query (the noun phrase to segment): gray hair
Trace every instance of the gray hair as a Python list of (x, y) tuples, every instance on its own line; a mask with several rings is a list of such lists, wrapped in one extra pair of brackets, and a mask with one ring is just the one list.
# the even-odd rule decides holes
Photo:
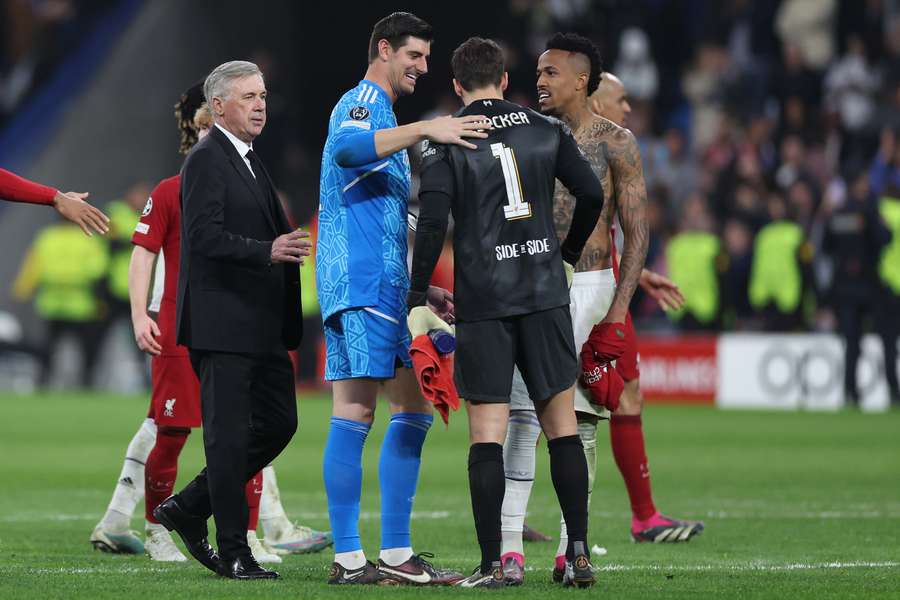
[(251, 62), (235, 60), (224, 63), (216, 67), (207, 77), (204, 83), (203, 89), (205, 98), (208, 105), (212, 108), (212, 101), (215, 96), (221, 99), (226, 99), (230, 93), (230, 84), (235, 80), (250, 76), (257, 75), (264, 79), (262, 72), (257, 65)]

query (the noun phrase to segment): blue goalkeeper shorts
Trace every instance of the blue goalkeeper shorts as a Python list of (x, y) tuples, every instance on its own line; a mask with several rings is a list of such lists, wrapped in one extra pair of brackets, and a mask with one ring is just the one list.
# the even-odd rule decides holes
[(348, 309), (332, 315), (324, 324), (326, 351), (325, 380), (330, 381), (354, 378), (389, 379), (394, 377), (395, 369), (399, 367), (412, 368), (412, 361), (409, 353), (411, 338), (407, 327), (405, 290), (382, 283), (379, 293), (379, 302), (376, 306)]

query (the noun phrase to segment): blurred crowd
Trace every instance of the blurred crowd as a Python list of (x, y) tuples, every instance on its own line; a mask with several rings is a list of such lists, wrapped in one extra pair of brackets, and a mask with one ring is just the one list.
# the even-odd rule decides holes
[[(600, 45), (605, 67), (625, 84), (632, 109), (626, 124), (640, 141), (648, 190), (651, 239), (647, 267), (669, 274), (683, 287), (688, 304), (681, 313), (665, 316), (649, 298), (638, 297), (633, 310), (644, 327), (677, 327), (689, 330), (791, 330), (832, 329), (839, 325), (841, 304), (847, 295), (868, 295), (873, 305), (860, 307), (873, 314), (887, 305), (900, 311), (900, 60), (900, 3), (896, 0), (800, 0), (564, 1), (510, 0), (510, 32), (503, 40), (508, 47), (512, 100), (535, 107), (534, 59), (553, 30), (578, 31)], [(453, 109), (454, 98), (440, 98), (434, 115)]]
[[(510, 0), (483, 34), (495, 37), (506, 46), (511, 100), (536, 109), (535, 64), (547, 38), (555, 31), (574, 31), (592, 38), (601, 49), (605, 68), (624, 81), (632, 110), (626, 123), (640, 143), (648, 192), (651, 239), (647, 267), (669, 275), (682, 287), (688, 304), (678, 314), (667, 314), (639, 292), (632, 307), (640, 329), (805, 331), (860, 328), (867, 315), (895, 322), (900, 311), (900, 0)], [(285, 195), (285, 202), (296, 221), (315, 229), (321, 140), (314, 133), (327, 119), (312, 101), (330, 105), (339, 97), (339, 88), (315, 98), (304, 94), (304, 69), (290, 69), (291, 51), (281, 46), (259, 47), (247, 54), (267, 74), (269, 123), (258, 149)], [(0, 123), (20, 104), (72, 44), (78, 27), (108, 1), (1, 0)], [(78, 265), (97, 293), (91, 319), (98, 326), (109, 316), (127, 319), (127, 296), (116, 298), (116, 277), (122, 277), (118, 241), (107, 243), (103, 268), (90, 276), (87, 262)], [(436, 55), (431, 77), (441, 85), (428, 84), (397, 108), (400, 121), (451, 113), (459, 107)], [(15, 290), (21, 300), (33, 296), (41, 313), (40, 289), (33, 276), (37, 239)], [(309, 335), (306, 342), (303, 378), (314, 382), (320, 343)], [(317, 320), (312, 265), (303, 282), (305, 318)], [(146, 198), (146, 184), (124, 194), (133, 220)], [(438, 51), (449, 53), (464, 25), (448, 23)], [(451, 258), (445, 256), (441, 269), (444, 285), (451, 284)], [(96, 328), (82, 338), (96, 337)]]
[(114, 4), (115, 0), (0, 0), (0, 127), (29, 97), (32, 92), (53, 73), (54, 68), (63, 61), (82, 40), (86, 29), (97, 16)]

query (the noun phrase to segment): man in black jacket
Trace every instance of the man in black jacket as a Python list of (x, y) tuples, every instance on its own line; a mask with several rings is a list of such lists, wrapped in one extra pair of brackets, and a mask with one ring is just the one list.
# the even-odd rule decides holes
[[(246, 542), (247, 506), (243, 490), (248, 479), (282, 452), (296, 430), (297, 418), (292, 365), (286, 351), (297, 347), (301, 336), (299, 275), (297, 267), (310, 252), (308, 233), (291, 231), (266, 170), (252, 148), (253, 139), (260, 134), (266, 122), (266, 90), (261, 72), (254, 63), (232, 61), (215, 68), (205, 81), (204, 93), (216, 122), (209, 135), (190, 152), (182, 171), (182, 243), (176, 312), (177, 342), (189, 348), (192, 365), (200, 380), (206, 468), (180, 492), (163, 502), (154, 513), (161, 523), (181, 536), (190, 553), (205, 566), (225, 577), (241, 579), (277, 578), (277, 573), (262, 569), (253, 559)], [(207, 541), (206, 521), (211, 514), (216, 520), (219, 555), (214, 552)]]

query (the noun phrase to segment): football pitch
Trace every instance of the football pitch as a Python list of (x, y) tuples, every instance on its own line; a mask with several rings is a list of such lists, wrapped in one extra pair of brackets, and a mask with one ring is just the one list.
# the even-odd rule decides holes
[[(629, 508), (624, 486), (610, 455), (607, 426), (600, 424), (598, 474), (591, 508), (590, 542), (608, 549), (608, 555), (594, 558), (599, 583), (589, 591), (562, 590), (549, 581), (556, 542), (526, 544), (526, 586), (495, 592), (522, 599), (562, 595), (613, 598), (861, 598), (900, 597), (900, 412), (872, 415), (847, 412), (836, 414), (725, 412), (703, 407), (649, 405), (644, 418), (654, 495), (659, 510), (674, 517), (705, 519), (706, 531), (690, 543), (671, 545), (632, 544), (628, 538)], [(332, 587), (325, 584), (332, 554), (289, 556), (277, 568), (283, 578), (274, 582), (237, 582), (217, 578), (197, 564), (154, 564), (144, 556), (116, 556), (95, 552), (87, 541), (94, 525), (106, 508), (127, 444), (146, 411), (146, 398), (96, 395), (46, 394), (31, 396), (0, 396), (0, 598), (290, 598), (471, 596), (485, 592), (427, 588)], [(449, 429), (436, 422), (426, 443), (413, 523), (415, 550), (434, 552), (436, 564), (470, 573), (478, 559), (466, 474), (467, 436), (464, 414), (454, 414)], [(329, 528), (320, 467), (330, 406), (326, 394), (300, 397), (300, 431), (275, 464), (284, 503), (291, 518), (320, 529)], [(369, 558), (377, 558), (379, 497), (376, 475), (379, 446), (386, 422), (383, 406), (366, 448), (361, 530)], [(537, 476), (528, 519), (531, 525), (557, 537), (558, 511), (549, 477), (546, 444), (539, 446)], [(182, 456), (178, 488), (202, 466), (202, 440), (195, 432)], [(132, 527), (143, 530), (142, 503)]]

